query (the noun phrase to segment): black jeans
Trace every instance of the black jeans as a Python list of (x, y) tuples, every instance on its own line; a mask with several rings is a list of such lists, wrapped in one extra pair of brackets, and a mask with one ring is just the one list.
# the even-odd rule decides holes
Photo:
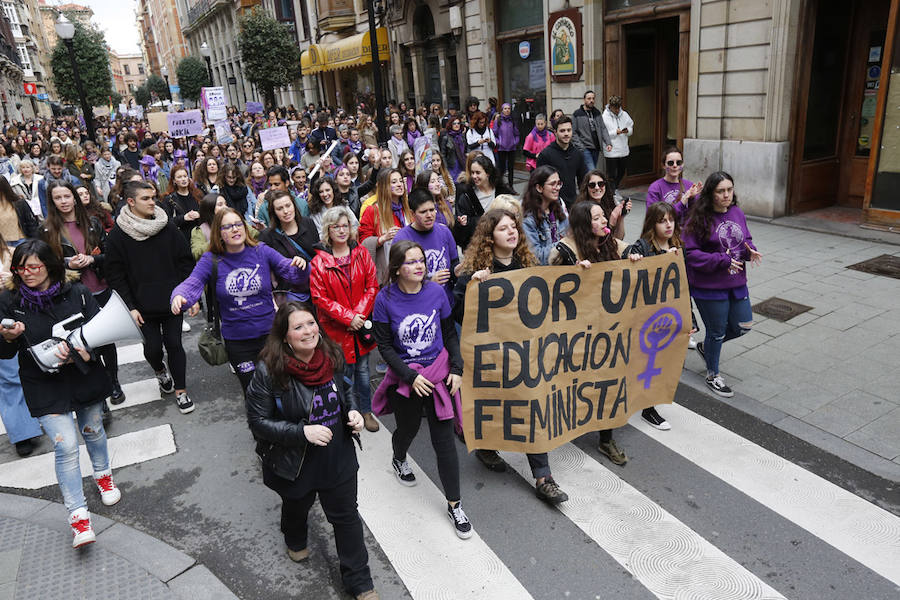
[(400, 461), (405, 460), (410, 446), (417, 434), (421, 423), (423, 408), (428, 421), (432, 445), (435, 452), (440, 480), (447, 500), (452, 503), (460, 500), (460, 487), (459, 466), (454, 437), (454, 423), (452, 419), (442, 421), (438, 420), (435, 412), (434, 399), (432, 395), (422, 398), (412, 391), (409, 399), (396, 392), (396, 386), (388, 388), (388, 396), (394, 411), (397, 425), (392, 437), (393, 457)]
[(624, 157), (610, 158), (605, 159), (607, 167), (607, 176), (612, 182), (614, 187), (614, 191), (618, 190), (621, 182), (625, 175), (627, 167), (627, 156)]
[(307, 548), (308, 522), (308, 513), (318, 495), (320, 503), (328, 521), (333, 527), (343, 585), (352, 596), (374, 588), (368, 564), (368, 556), (364, 541), (362, 523), (357, 508), (357, 478), (355, 472), (353, 477), (334, 488), (312, 491), (302, 498), (292, 498), (282, 497), (281, 530), (288, 548), (297, 551)]
[(264, 346), (267, 335), (262, 337), (245, 340), (234, 340), (224, 339), (225, 347), (228, 358), (240, 382), (242, 389), (245, 393), (248, 386), (254, 375), (259, 354)]
[[(117, 352), (115, 344), (109, 344), (96, 349), (96, 352), (100, 359), (112, 382), (117, 382), (117, 374), (118, 370), (117, 359)], [(93, 295), (100, 306), (105, 307), (110, 298), (112, 291), (110, 287)]]
[(182, 345), (182, 315), (169, 315), (162, 317), (144, 317), (144, 324), (140, 327), (144, 337), (144, 356), (154, 371), (159, 372), (164, 369), (163, 358), (163, 346), (165, 349), (168, 366), (176, 389), (181, 390), (186, 389), (186, 355)]
[(502, 181), (504, 174), (507, 174), (509, 186), (512, 190), (514, 181), (514, 173), (515, 151), (495, 151), (497, 156), (497, 170), (498, 180)]

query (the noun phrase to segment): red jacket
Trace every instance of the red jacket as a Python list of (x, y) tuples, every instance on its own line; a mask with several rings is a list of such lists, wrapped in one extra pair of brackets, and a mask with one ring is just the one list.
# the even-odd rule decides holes
[[(350, 279), (348, 280), (343, 269), (337, 265), (335, 259), (329, 250), (318, 248), (316, 255), (311, 262), (310, 289), (312, 300), (317, 308), (320, 324), (330, 338), (339, 344), (348, 363), (352, 364), (356, 362), (356, 356), (354, 343), (355, 334), (347, 329), (354, 316), (360, 314), (370, 317), (378, 290), (375, 265), (368, 250), (361, 245), (354, 245), (351, 241), (351, 254)], [(360, 345), (360, 356), (367, 354), (375, 345), (365, 347)]]

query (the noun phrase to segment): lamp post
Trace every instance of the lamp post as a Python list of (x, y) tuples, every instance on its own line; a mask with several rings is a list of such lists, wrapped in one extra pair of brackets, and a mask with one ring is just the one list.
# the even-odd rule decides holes
[(84, 117), (89, 140), (95, 140), (95, 133), (93, 121), (92, 109), (87, 100), (76, 61), (73, 39), (75, 32), (75, 26), (61, 13), (55, 24), (55, 30), (59, 38), (63, 40), (67, 48), (70, 60), (76, 87)]
[(213, 84), (213, 77), (211, 65), (211, 49), (205, 41), (201, 45), (199, 50), (201, 55), (203, 56), (207, 64), (209, 80), (210, 80), (210, 86), (214, 85)]
[(169, 85), (169, 79), (168, 70), (166, 65), (162, 65), (161, 69), (161, 73), (166, 83), (167, 91), (167, 96), (171, 104), (172, 98), (171, 91)]
[(379, 51), (377, 37), (377, 31), (375, 19), (376, 5), (376, 0), (367, 0), (368, 23), (371, 47), (371, 55), (373, 84), (375, 99), (377, 138), (378, 142), (385, 142), (388, 138), (386, 128), (384, 110), (384, 96), (382, 86)]

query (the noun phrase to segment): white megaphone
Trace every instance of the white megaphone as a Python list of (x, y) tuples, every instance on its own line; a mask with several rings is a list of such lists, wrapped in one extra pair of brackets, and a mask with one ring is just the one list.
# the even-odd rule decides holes
[(134, 339), (143, 341), (143, 336), (133, 319), (125, 303), (114, 290), (107, 303), (90, 321), (72, 330), (65, 326), (83, 319), (83, 315), (78, 313), (54, 325), (50, 338), (29, 348), (30, 353), (43, 372), (56, 373), (61, 365), (56, 353), (59, 344), (64, 341), (71, 347), (81, 348), (90, 351), (115, 342)]

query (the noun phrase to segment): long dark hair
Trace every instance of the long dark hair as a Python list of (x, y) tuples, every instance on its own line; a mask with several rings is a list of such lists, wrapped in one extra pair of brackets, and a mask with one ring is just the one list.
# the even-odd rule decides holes
[(660, 249), (656, 241), (656, 231), (655, 226), (663, 220), (667, 216), (672, 219), (674, 225), (673, 234), (669, 241), (669, 247), (682, 247), (682, 243), (680, 237), (680, 227), (674, 207), (667, 202), (656, 202), (646, 208), (646, 212), (642, 230), (640, 237), (650, 243), (656, 250)]
[[(541, 194), (536, 189), (537, 185), (543, 187), (548, 179), (554, 174), (558, 174), (557, 169), (548, 165), (544, 165), (532, 171), (525, 191), (523, 195), (522, 208), (524, 216), (531, 215), (534, 219), (536, 224), (540, 225), (544, 219), (544, 215), (541, 208), (543, 201)], [(559, 200), (549, 205), (549, 210), (551, 211), (558, 222), (565, 219), (565, 214)]]
[(407, 251), (415, 248), (420, 250), (425, 257), (425, 251), (420, 244), (411, 240), (402, 240), (392, 244), (390, 249), (388, 266), (386, 275), (387, 281), (382, 284), (386, 286), (397, 281), (399, 277), (399, 271), (405, 259)]
[[(689, 211), (685, 229), (687, 233), (693, 235), (697, 240), (704, 241), (710, 237), (713, 220), (715, 216), (714, 205), (715, 189), (722, 181), (727, 180), (734, 184), (733, 176), (723, 171), (718, 171), (709, 175), (704, 183), (703, 189)], [(734, 193), (732, 200), (732, 205), (737, 206), (737, 197)]]
[(619, 259), (616, 243), (611, 234), (600, 238), (593, 233), (592, 224), (592, 208), (600, 205), (594, 202), (579, 202), (572, 206), (569, 217), (569, 233), (574, 241), (578, 255), (583, 260), (587, 260), (592, 263)]
[[(13, 207), (19, 199), (16, 193), (15, 193), (6, 177), (0, 177), (0, 201), (4, 201), (8, 203)], [(36, 175), (37, 168), (35, 168), (34, 170)]]
[[(496, 167), (492, 161), (481, 153), (480, 153), (472, 159), (470, 166), (478, 163), (485, 172), (490, 185), (497, 193), (499, 182), (499, 176)], [(470, 178), (468, 183), (472, 183)], [(473, 182), (473, 187), (475, 187)]]
[(319, 213), (325, 205), (321, 198), (321, 189), (322, 185), (327, 184), (331, 187), (333, 196), (332, 205), (334, 206), (343, 204), (343, 195), (339, 193), (338, 187), (333, 178), (329, 175), (325, 175), (317, 178), (309, 187), (308, 202), (309, 214), (311, 215)]
[(217, 193), (208, 193), (202, 197), (199, 203), (199, 216), (200, 222), (209, 225), (211, 225), (215, 215), (215, 210), (218, 200), (221, 194)]
[[(288, 329), (290, 315), (299, 311), (307, 312), (315, 318), (314, 308), (308, 304), (295, 301), (289, 301), (282, 305), (277, 311), (259, 358), (265, 365), (272, 380), (281, 390), (288, 389), (290, 376), (285, 371), (285, 354), (293, 355), (293, 351), (285, 340)], [(340, 346), (330, 339), (321, 327), (317, 318), (315, 319), (320, 331), (320, 337), (317, 348), (323, 351), (332, 364), (336, 378), (344, 367), (344, 357)]]
[(66, 225), (62, 215), (53, 201), (53, 190), (63, 187), (72, 193), (74, 201), (74, 211), (76, 225), (83, 237), (85, 246), (84, 252), (88, 255), (100, 240), (96, 239), (98, 232), (91, 236), (90, 218), (87, 209), (82, 203), (75, 187), (69, 182), (57, 180), (52, 182), (47, 189), (47, 216), (44, 222), (44, 239), (58, 256), (63, 257), (62, 241), (65, 236)]
[(45, 241), (38, 239), (27, 239), (14, 250), (11, 263), (12, 271), (12, 286), (17, 289), (25, 284), (15, 268), (22, 266), (29, 256), (35, 256), (45, 265), (51, 284), (62, 282), (65, 277), (65, 266), (61, 256), (56, 254), (50, 246)]
[(592, 177), (600, 177), (606, 185), (604, 194), (599, 203), (603, 209), (605, 218), (609, 219), (612, 212), (616, 205), (612, 187), (606, 174), (601, 169), (594, 169), (586, 174), (581, 183), (575, 203), (585, 201), (594, 202), (589, 193), (588, 184)]
[(302, 217), (290, 192), (283, 190), (267, 192), (266, 199), (268, 204), (267, 208), (269, 216), (269, 229), (273, 231), (281, 227), (281, 223), (276, 213), (275, 206), (275, 201), (284, 198), (289, 198), (294, 205), (295, 210), (294, 217), (295, 222), (299, 225)]

